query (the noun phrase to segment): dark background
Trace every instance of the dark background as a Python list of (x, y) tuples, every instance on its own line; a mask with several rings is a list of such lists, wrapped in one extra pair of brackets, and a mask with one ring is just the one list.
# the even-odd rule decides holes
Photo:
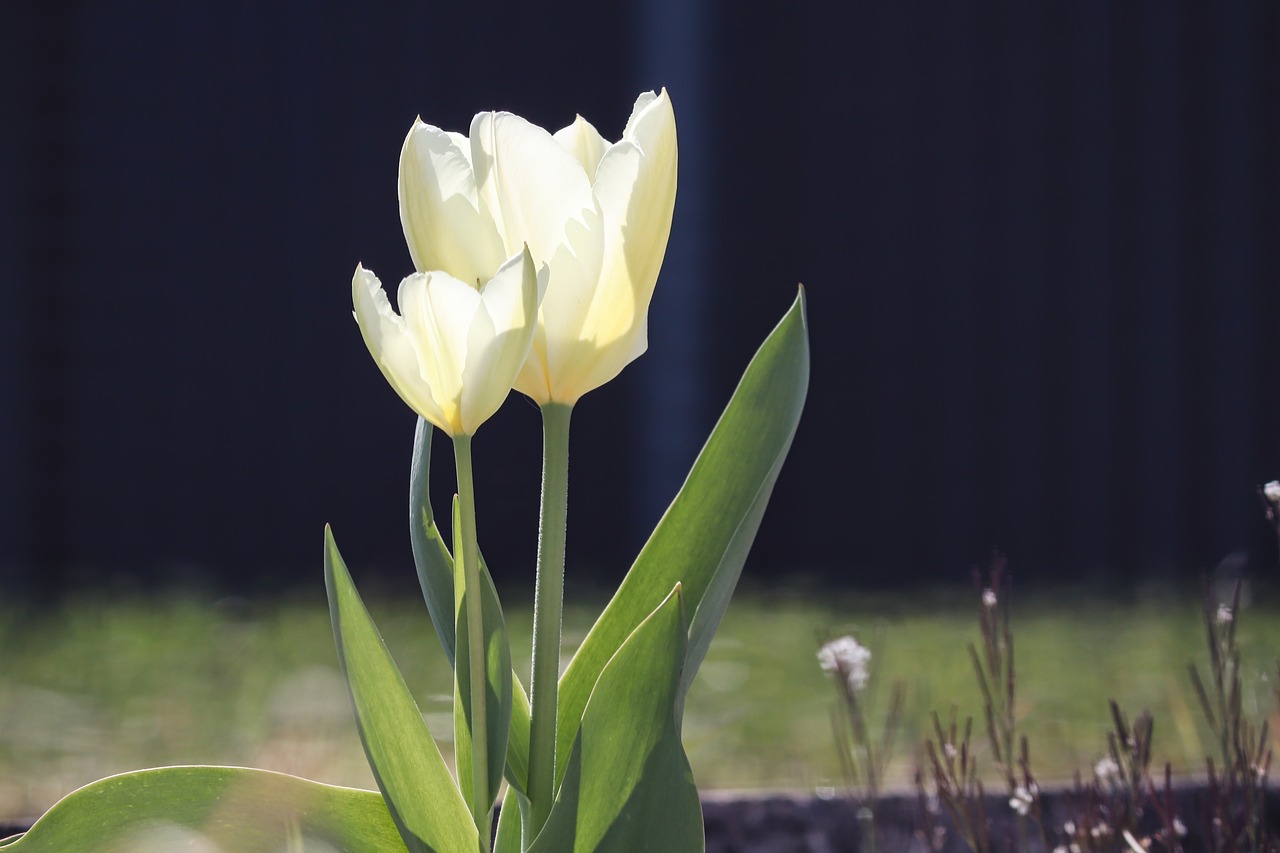
[[(1273, 572), (1276, 557), (1253, 487), (1280, 474), (1280, 3), (744, 3), (731, 0), (628, 0), (614, 3), (18, 2), (0, 13), (0, 577), (10, 588), (55, 590), (96, 578), (213, 579), (234, 589), (319, 580), (321, 525), (330, 521), (351, 564), (402, 576), (409, 564), (405, 485), (414, 418), (377, 373), (350, 316), (349, 276), (359, 260), (392, 286), (411, 269), (395, 206), (397, 153), (413, 117), (464, 132), (474, 111), (507, 108), (554, 129), (581, 113), (616, 139), (639, 91), (666, 85), (678, 116), (681, 174), (673, 237), (651, 311), (650, 352), (575, 410), (569, 548), (570, 574), (610, 584), (619, 577), (678, 485), (749, 357), (804, 282), (809, 295), (813, 369), (808, 408), (747, 570), (751, 578), (816, 573), (845, 584), (957, 578), (999, 544), (1022, 575), (1046, 579), (1187, 577), (1236, 553)], [(538, 412), (516, 394), (476, 438), (481, 540), (499, 577), (530, 576), (536, 535)], [(436, 462), (442, 501), (453, 487), (446, 442)]]

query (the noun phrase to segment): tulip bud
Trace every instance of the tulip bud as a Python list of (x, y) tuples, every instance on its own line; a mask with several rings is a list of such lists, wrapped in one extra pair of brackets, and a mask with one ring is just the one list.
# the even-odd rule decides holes
[(451, 436), (470, 435), (502, 405), (532, 345), (538, 304), (546, 284), (547, 266), (536, 271), (527, 247), (498, 268), (492, 277), (477, 287), (440, 270), (414, 274), (402, 280), (397, 297), (400, 315), (392, 308), (377, 276), (358, 266), (352, 284), (355, 317), (367, 347), (390, 384), (412, 409)]

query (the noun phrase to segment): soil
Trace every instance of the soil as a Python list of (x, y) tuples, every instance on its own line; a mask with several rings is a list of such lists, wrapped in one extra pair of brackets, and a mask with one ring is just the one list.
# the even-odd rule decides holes
[[(795, 795), (725, 796), (713, 794), (703, 798), (707, 853), (862, 853), (857, 805), (846, 797), (822, 798)], [(883, 797), (875, 809), (876, 853), (963, 853), (970, 849), (942, 809), (927, 825), (919, 799), (914, 795)], [(1064, 826), (1082, 822), (1080, 814), (1086, 807), (1072, 790), (1041, 792), (1040, 803), (1046, 836), (1044, 844), (1030, 821), (1026, 838), (1020, 838), (1016, 817), (1006, 796), (988, 796), (983, 805), (989, 820), (991, 850), (1024, 853), (1051, 853), (1056, 849), (1068, 850), (1071, 839), (1065, 835)], [(1206, 844), (1202, 829), (1212, 822), (1211, 794), (1206, 785), (1185, 785), (1174, 789), (1175, 812), (1189, 829), (1180, 839), (1185, 853), (1214, 849)], [(1273, 788), (1267, 791), (1264, 814), (1269, 837), (1280, 838), (1280, 790)], [(1160, 828), (1161, 821), (1148, 804), (1135, 839), (1138, 844)], [(1115, 850), (1131, 849), (1123, 839), (1099, 839), (1098, 849)], [(1095, 806), (1090, 813), (1097, 819), (1102, 815)]]

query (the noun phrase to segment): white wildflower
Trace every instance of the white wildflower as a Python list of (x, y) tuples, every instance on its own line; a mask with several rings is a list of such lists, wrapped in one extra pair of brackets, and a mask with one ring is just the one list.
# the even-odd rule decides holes
[(1263, 486), (1263, 493), (1267, 500), (1279, 507), (1280, 507), (1280, 481), (1271, 481)]
[(990, 588), (985, 588), (982, 593), (982, 602), (985, 607), (990, 608), (994, 608), (997, 604), (998, 599), (994, 590)]
[(871, 652), (860, 644), (851, 636), (844, 636), (828, 642), (821, 647), (817, 654), (822, 671), (830, 673), (836, 673), (843, 677), (852, 693), (860, 691), (866, 686), (869, 675), (868, 667), (871, 657)]
[(1076, 832), (1076, 826), (1075, 822), (1071, 820), (1066, 820), (1062, 826), (1063, 832), (1068, 835), (1074, 835)]
[(1217, 609), (1216, 616), (1216, 620), (1219, 625), (1225, 625), (1229, 623), (1233, 620), (1233, 613), (1231, 607), (1224, 603), (1220, 603)]
[(1014, 810), (1019, 816), (1027, 816), (1034, 801), (1034, 793), (1023, 786), (1019, 785), (1015, 789), (1009, 802), (1010, 808)]
[(1107, 756), (1098, 761), (1094, 769), (1095, 775), (1099, 781), (1108, 781), (1116, 777), (1120, 774), (1120, 768), (1116, 761), (1111, 757)]
[(959, 752), (954, 743), (948, 742), (943, 745), (943, 749), (946, 756), (953, 759), (958, 756)]
[(1176, 835), (1180, 837), (1186, 836), (1188, 831), (1186, 826), (1181, 819), (1175, 816), (1173, 820), (1173, 829)]

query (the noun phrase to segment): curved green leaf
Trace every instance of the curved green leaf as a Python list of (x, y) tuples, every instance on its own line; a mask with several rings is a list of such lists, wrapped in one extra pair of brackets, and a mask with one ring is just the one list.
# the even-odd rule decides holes
[(527, 798), (513, 789), (509, 788), (499, 813), (498, 825), (495, 836), (493, 853), (523, 853), (523, 834), (524, 817), (530, 807)]
[[(454, 561), (435, 523), (428, 493), (431, 442), (433, 427), (420, 417), (415, 430), (410, 487), (410, 520), (411, 542), (419, 581), (434, 627), (452, 666), (456, 658)], [(506, 779), (513, 788), (523, 793), (527, 783), (530, 728), (530, 708), (527, 694), (519, 678), (513, 672), (511, 715), (507, 750)], [(485, 611), (499, 606), (496, 589), (482, 555), (481, 564)]]
[(453, 576), (454, 572), (453, 559), (442, 539), (433, 517), (429, 494), (430, 451), (433, 428), (429, 422), (419, 416), (415, 430), (409, 489), (411, 547), (420, 584), (433, 625), (451, 664), (455, 657), (455, 633)]
[[(694, 610), (680, 703), (705, 655), (735, 587), (773, 487), (794, 436), (807, 391), (809, 360), (804, 294), (802, 289), (790, 309), (758, 350), (680, 490), (609, 603), (570, 662), (560, 681), (557, 744), (570, 744), (599, 675), (621, 645), (677, 583), (683, 586), (685, 601)], [(563, 777), (570, 750), (557, 749), (557, 775)]]
[(641, 623), (604, 668), (587, 704), (569, 754), (566, 772), (546, 824), (530, 848), (530, 853), (621, 853), (625, 851), (662, 851), (666, 853), (695, 853), (704, 847), (701, 805), (681, 741), (677, 716), (683, 665), (687, 650), (687, 630), (678, 583), (667, 598)]
[(357, 592), (328, 527), (325, 531), (326, 584), (339, 662), (353, 702), (358, 731), (377, 784), (386, 799), (392, 817), (411, 853), (474, 853), (478, 846), (477, 829), (411, 694)]
[[(506, 759), (505, 777), (511, 789), (524, 795), (527, 785), (530, 744), (531, 712), (528, 696), (519, 677), (513, 674), (513, 683), (510, 727), (508, 733), (508, 743)], [(485, 578), (488, 585), (493, 584), (485, 568)]]
[[(500, 789), (505, 764), (512, 709), (512, 670), (509, 640), (502, 611), (495, 591), (481, 597), (486, 693), (486, 728), (489, 788), (485, 802), (471, 804), (473, 816), (488, 815)], [(473, 779), (472, 754), (472, 713), (467, 597), (471, 592), (466, 587), (465, 575), (460, 563), (455, 576), (456, 647), (454, 707), (455, 761), (458, 771), (459, 786), (465, 797), (471, 798)], [(454, 499), (454, 542), (461, 539), (458, 498)]]
[(7, 853), (155, 853), (183, 849), (220, 850), (230, 853), (278, 853), (283, 850), (334, 853), (404, 853), (405, 846), (379, 793), (332, 786), (269, 771), (229, 767), (167, 767), (124, 774), (97, 781), (66, 796), (41, 817), (26, 834), (0, 845)]

